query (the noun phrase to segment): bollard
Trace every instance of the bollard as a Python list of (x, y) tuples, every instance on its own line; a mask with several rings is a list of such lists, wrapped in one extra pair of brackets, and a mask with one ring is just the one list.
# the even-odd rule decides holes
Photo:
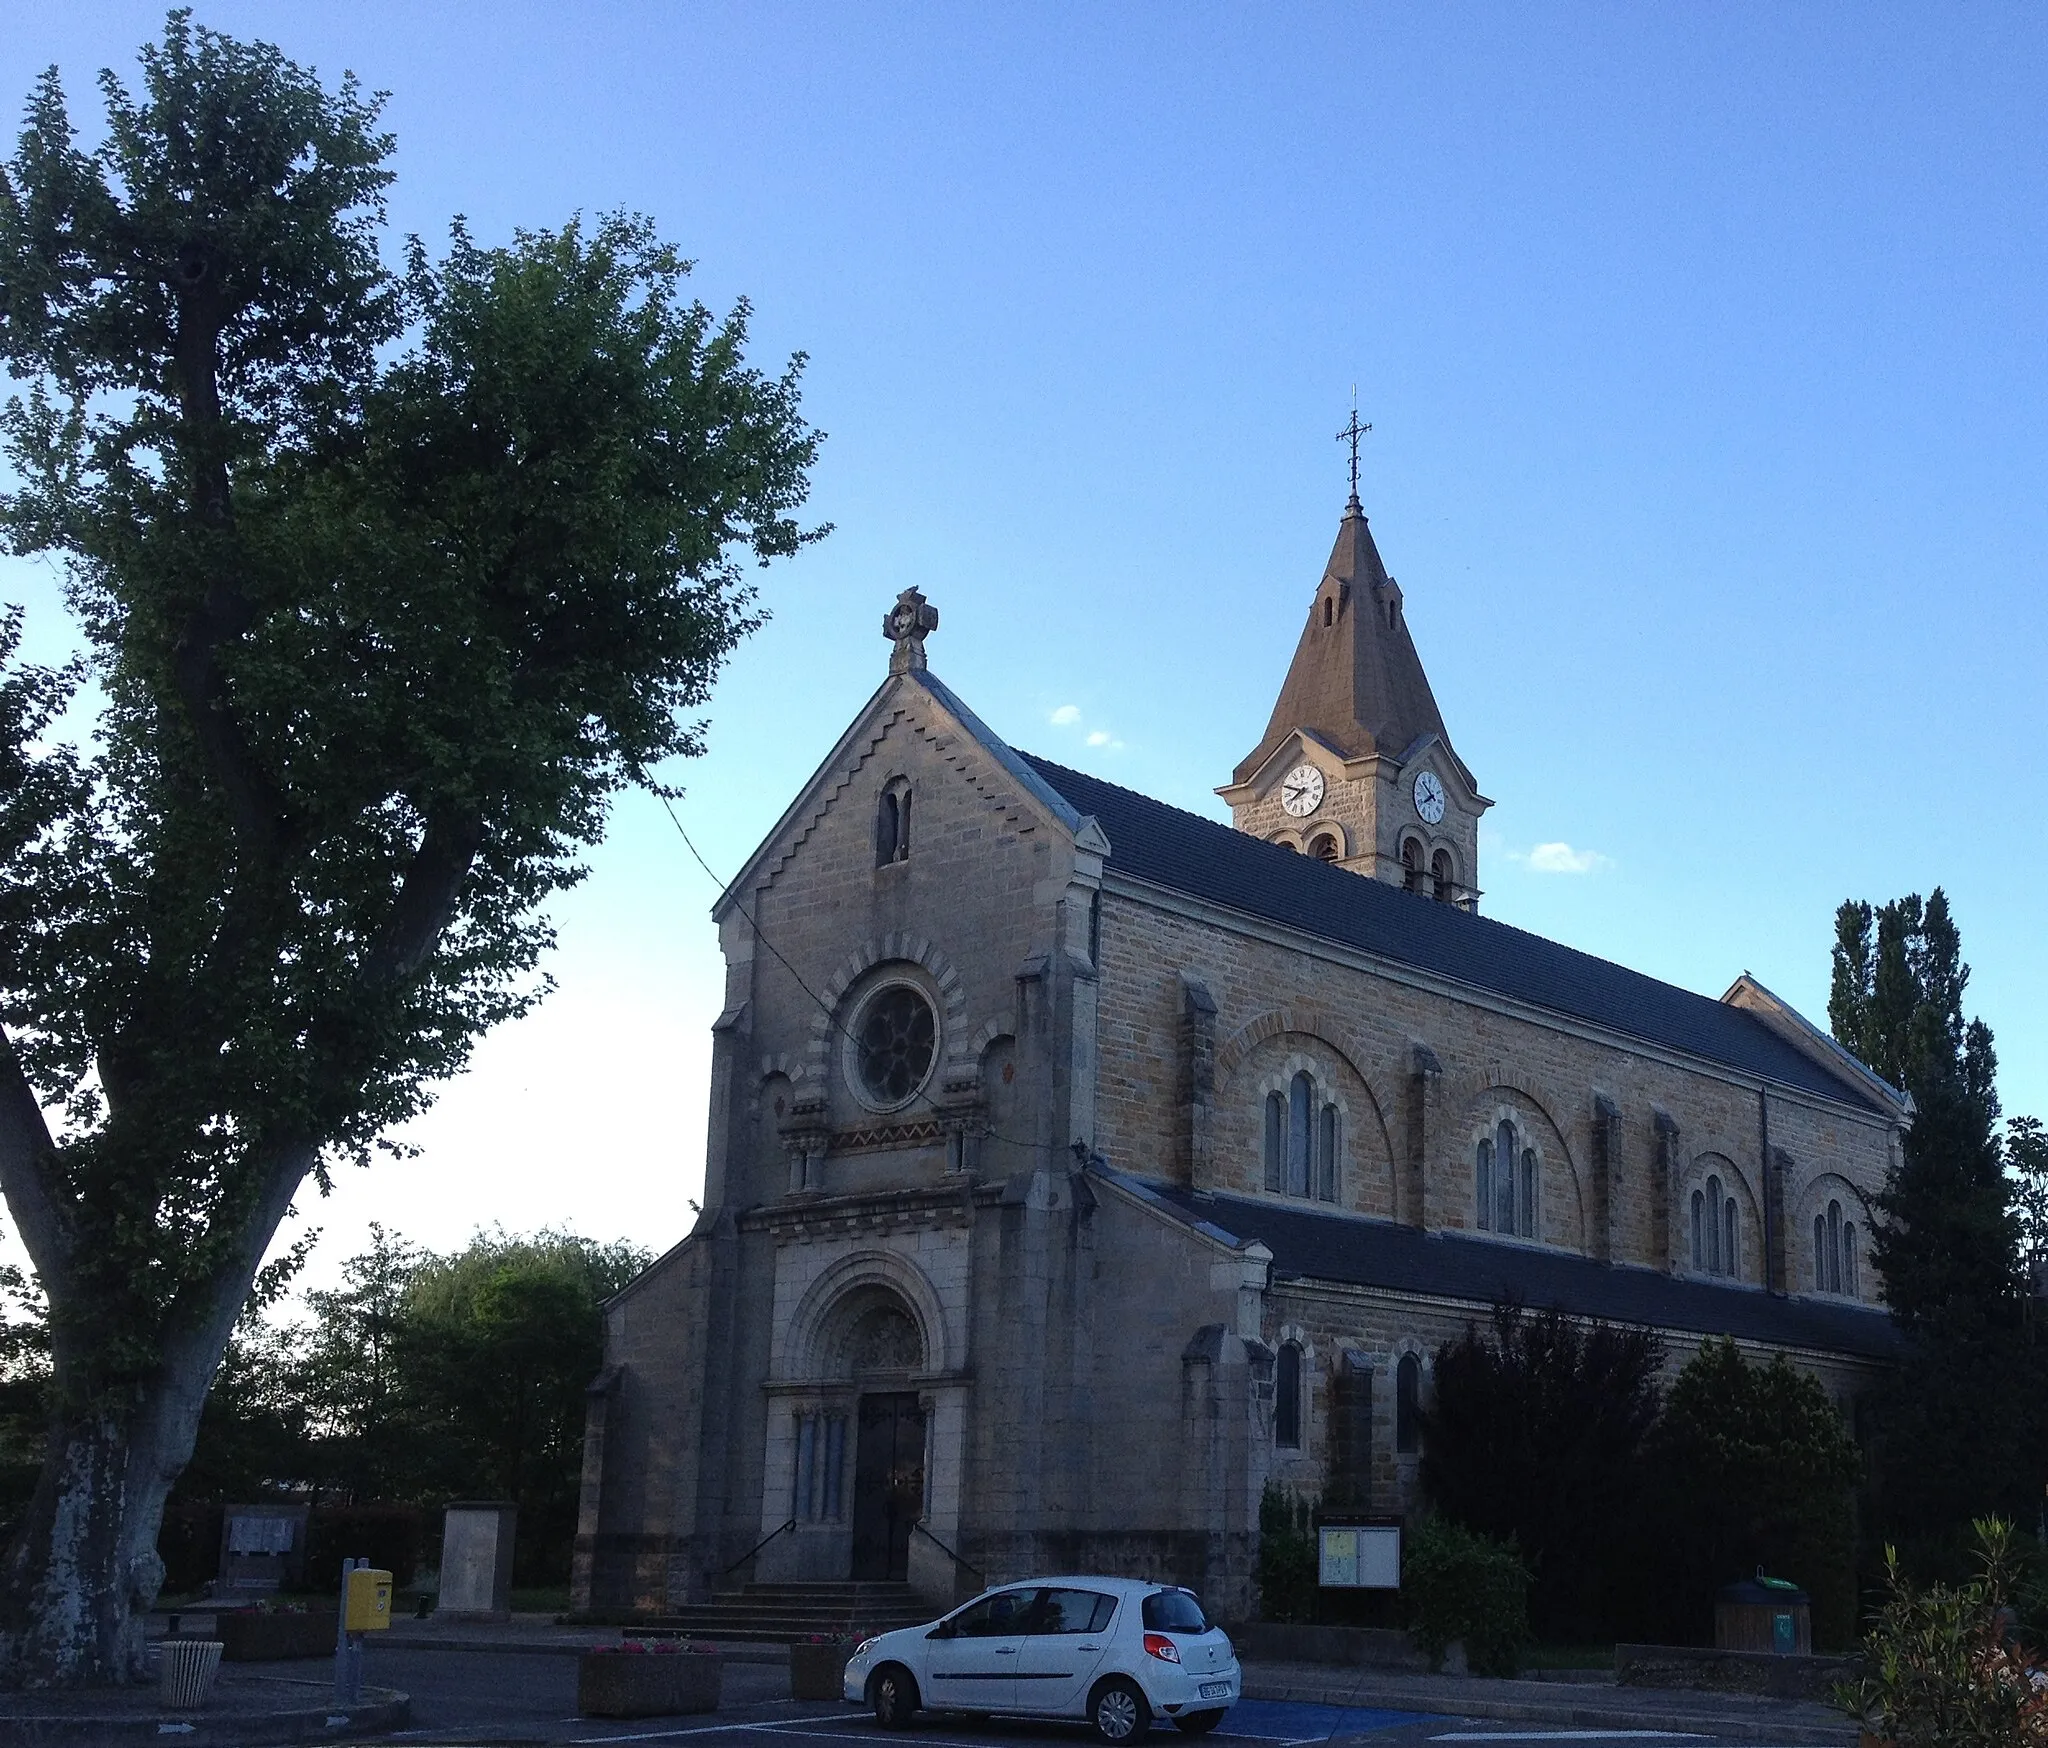
[(159, 1701), (168, 1708), (186, 1710), (198, 1709), (204, 1704), (219, 1668), (223, 1647), (220, 1641), (167, 1640), (162, 1644), (159, 1681)]

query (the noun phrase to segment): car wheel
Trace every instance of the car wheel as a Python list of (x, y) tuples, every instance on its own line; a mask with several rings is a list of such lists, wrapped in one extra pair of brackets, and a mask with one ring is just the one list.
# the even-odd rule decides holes
[(1128, 1679), (1112, 1678), (1097, 1688), (1090, 1702), (1088, 1718), (1101, 1740), (1121, 1748), (1140, 1741), (1148, 1734), (1151, 1721), (1150, 1708), (1141, 1690)]
[(903, 1730), (911, 1727), (919, 1706), (919, 1697), (915, 1682), (907, 1670), (893, 1663), (877, 1671), (870, 1679), (869, 1694), (877, 1724), (886, 1729)]
[(1222, 1710), (1214, 1709), (1185, 1713), (1175, 1718), (1177, 1729), (1192, 1735), (1204, 1734), (1214, 1729), (1226, 1713)]

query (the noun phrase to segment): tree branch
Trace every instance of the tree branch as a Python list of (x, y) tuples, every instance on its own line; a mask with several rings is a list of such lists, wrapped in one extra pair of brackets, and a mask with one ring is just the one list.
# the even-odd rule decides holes
[(5, 1030), (0, 1028), (0, 1185), (34, 1266), (53, 1300), (70, 1287), (76, 1235), (68, 1214), (51, 1193), (51, 1177), (56, 1161), (56, 1148), (30, 1083)]
[(428, 957), (453, 913), (460, 889), (483, 843), (483, 822), (474, 808), (430, 817), (419, 847), (406, 874), (392, 912), (365, 956), (356, 982), (365, 990), (388, 987), (410, 977)]

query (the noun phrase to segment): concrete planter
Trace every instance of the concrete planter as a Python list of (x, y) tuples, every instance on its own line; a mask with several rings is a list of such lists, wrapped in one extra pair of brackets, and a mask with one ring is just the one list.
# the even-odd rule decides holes
[(583, 1652), (578, 1667), (578, 1709), (583, 1717), (640, 1718), (715, 1711), (720, 1703), (723, 1661), (716, 1651), (634, 1651), (607, 1648)]
[(331, 1610), (318, 1610), (301, 1613), (222, 1610), (216, 1617), (215, 1635), (223, 1645), (222, 1660), (236, 1662), (300, 1659), (331, 1654), (335, 1648), (338, 1627), (337, 1614)]
[(795, 1700), (842, 1700), (845, 1667), (857, 1643), (852, 1640), (834, 1640), (823, 1642), (797, 1642), (790, 1646), (791, 1697)]

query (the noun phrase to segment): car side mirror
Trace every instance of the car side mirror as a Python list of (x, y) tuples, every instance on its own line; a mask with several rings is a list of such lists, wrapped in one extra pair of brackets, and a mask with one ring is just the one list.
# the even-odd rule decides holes
[(940, 1622), (927, 1633), (927, 1639), (950, 1639), (957, 1636), (958, 1630), (951, 1622)]

